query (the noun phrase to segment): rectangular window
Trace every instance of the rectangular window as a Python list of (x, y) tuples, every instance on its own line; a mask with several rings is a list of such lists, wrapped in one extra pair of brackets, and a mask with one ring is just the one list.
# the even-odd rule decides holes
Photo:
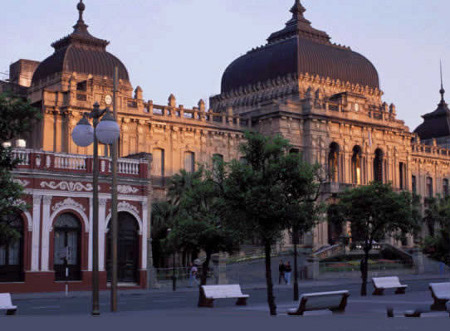
[(184, 158), (185, 156), (184, 163), (184, 167), (187, 172), (194, 172), (195, 170), (195, 153), (193, 152), (185, 152)]
[(443, 182), (443, 193), (444, 197), (448, 197), (449, 195), (449, 181), (448, 179), (444, 179)]
[(415, 195), (417, 192), (417, 187), (416, 176), (412, 176), (411, 184), (412, 188), (412, 191)]
[(426, 181), (427, 187), (427, 196), (431, 198), (433, 197), (433, 179), (431, 177), (427, 177)]
[(165, 166), (164, 164), (165, 154), (163, 149), (155, 149), (153, 152), (153, 162), (152, 160), (153, 168), (153, 175), (156, 176), (164, 177), (165, 173)]

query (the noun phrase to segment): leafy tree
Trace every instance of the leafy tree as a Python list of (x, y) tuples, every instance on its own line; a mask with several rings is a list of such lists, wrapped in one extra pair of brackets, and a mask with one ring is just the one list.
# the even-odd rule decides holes
[(380, 241), (390, 235), (396, 237), (402, 234), (411, 233), (418, 229), (418, 222), (416, 213), (413, 207), (413, 196), (408, 192), (394, 192), (391, 184), (384, 184), (380, 182), (374, 182), (369, 185), (354, 188), (345, 192), (340, 196), (339, 207), (341, 208), (345, 221), (350, 222), (352, 229), (352, 237), (357, 238), (362, 241), (364, 256), (361, 262), (361, 273), (362, 277), (361, 296), (367, 295), (368, 263), (369, 257), (369, 253), (372, 248), (375, 241)]
[(424, 245), (425, 251), (429, 253), (431, 257), (450, 265), (450, 197), (442, 198), (439, 197), (426, 200), (427, 206), (424, 219), (428, 226), (430, 235), (425, 240)]
[(311, 228), (314, 222), (312, 215), (314, 214), (313, 202), (316, 198), (318, 186), (315, 182), (317, 166), (311, 166), (301, 160), (298, 155), (289, 155), (288, 151), (290, 146), (288, 141), (279, 136), (270, 137), (251, 132), (246, 132), (246, 142), (239, 147), (246, 162), (233, 161), (228, 165), (224, 183), (224, 197), (229, 223), (232, 227), (236, 228), (247, 237), (257, 237), (264, 247), (268, 305), (271, 315), (276, 315), (277, 311), (273, 291), (273, 282), (271, 274), (271, 259), (272, 247), (281, 237), (283, 231), (294, 226), (298, 232), (305, 231)]
[[(223, 218), (223, 205), (221, 195), (221, 189), (217, 181), (217, 176), (210, 171), (206, 171), (204, 167), (200, 167), (200, 169), (193, 173), (188, 175), (184, 172), (174, 177), (171, 182), (171, 186), (168, 190), (176, 197), (177, 205), (177, 209), (168, 238), (168, 242), (174, 247), (180, 248), (191, 251), (204, 251), (206, 256), (202, 266), (201, 281), (201, 285), (206, 285), (209, 267), (212, 255), (221, 252), (233, 252), (238, 246), (239, 238), (234, 231), (224, 225)], [(199, 306), (204, 305), (204, 299), (199, 288)], [(183, 186), (182, 190), (178, 189)]]
[(23, 194), (23, 188), (12, 179), (11, 170), (17, 165), (19, 161), (13, 158), (11, 148), (5, 147), (4, 143), (12, 140), (31, 130), (34, 121), (40, 118), (39, 111), (32, 107), (28, 101), (10, 94), (0, 94), (0, 188), (0, 246), (18, 238), (19, 234), (14, 229), (10, 227), (10, 216), (26, 206), (17, 202)]
[(301, 154), (289, 154), (279, 159), (280, 165), (280, 177), (283, 188), (283, 192), (286, 203), (285, 207), (287, 221), (292, 235), (294, 247), (294, 280), (293, 284), (294, 290), (294, 300), (299, 300), (298, 277), (298, 253), (297, 249), (299, 236), (304, 234), (310, 230), (320, 219), (321, 214), (324, 210), (324, 205), (321, 203), (317, 203), (320, 193), (321, 187), (323, 180), (322, 167), (318, 164), (312, 165), (302, 159)]

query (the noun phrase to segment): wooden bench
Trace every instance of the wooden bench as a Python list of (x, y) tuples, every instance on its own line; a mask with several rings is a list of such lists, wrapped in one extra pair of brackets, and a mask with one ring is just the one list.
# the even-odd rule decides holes
[(385, 289), (390, 289), (394, 288), (396, 289), (395, 294), (405, 294), (406, 288), (409, 286), (405, 285), (402, 285), (400, 282), (398, 277), (394, 276), (392, 277), (384, 277), (372, 278), (372, 282), (375, 289), (373, 293), (373, 295), (383, 295)]
[(6, 310), (6, 315), (15, 315), (15, 314), (17, 310), (17, 306), (14, 306), (12, 305), (11, 296), (9, 293), (0, 293), (0, 310)]
[(322, 292), (302, 294), (299, 300), (299, 304), (298, 308), (291, 309), (288, 311), (288, 315), (303, 315), (305, 311), (324, 310), (328, 309), (334, 313), (344, 313), (347, 304), (347, 300), (350, 294), (346, 289), (342, 291)]
[(249, 297), (249, 295), (243, 294), (239, 284), (232, 285), (205, 285), (201, 286), (202, 295), (201, 301), (199, 306), (204, 307), (213, 307), (214, 300), (219, 299), (237, 298), (236, 306), (237, 305), (243, 306), (247, 304), (247, 300)]
[(429, 286), (430, 291), (434, 301), (433, 305), (431, 305), (431, 309), (434, 310), (446, 311), (446, 303), (450, 301), (450, 282), (445, 282), (443, 283), (430, 283)]

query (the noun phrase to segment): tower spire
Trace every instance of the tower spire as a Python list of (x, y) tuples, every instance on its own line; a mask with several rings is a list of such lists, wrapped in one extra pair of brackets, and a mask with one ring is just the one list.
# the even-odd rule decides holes
[(444, 97), (445, 93), (445, 91), (443, 82), (443, 78), (442, 63), (442, 59), (440, 62), (440, 70), (441, 86), (440, 92), (441, 96), (441, 103), (445, 103)]

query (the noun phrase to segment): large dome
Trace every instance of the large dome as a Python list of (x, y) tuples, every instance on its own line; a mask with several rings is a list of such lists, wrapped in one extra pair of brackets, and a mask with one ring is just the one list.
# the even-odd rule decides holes
[(362, 86), (379, 89), (379, 79), (377, 71), (373, 64), (363, 56), (353, 51), (349, 48), (335, 45), (330, 42), (330, 38), (325, 32), (314, 29), (309, 21), (304, 18), (303, 14), (305, 10), (298, 0), (291, 10), (293, 17), (283, 30), (273, 33), (268, 39), (268, 44), (260, 48), (251, 51), (236, 60), (226, 69), (222, 78), (222, 93), (226, 93), (244, 86), (250, 85), (291, 74), (303, 74), (318, 75), (322, 77)]
[(106, 51), (106, 47), (110, 42), (93, 37), (87, 30), (87, 25), (84, 23), (82, 15), (85, 8), (84, 4), (80, 2), (77, 7), (79, 11), (79, 19), (77, 23), (74, 27), (74, 32), (68, 36), (52, 44), (55, 49), (55, 53), (40, 63), (33, 76), (32, 84), (36, 84), (40, 81), (57, 74), (66, 72), (70, 73), (74, 72), (112, 78), (114, 74), (114, 68), (118, 66), (119, 75), (119, 79), (129, 81), (129, 76), (126, 68), (120, 60)]

